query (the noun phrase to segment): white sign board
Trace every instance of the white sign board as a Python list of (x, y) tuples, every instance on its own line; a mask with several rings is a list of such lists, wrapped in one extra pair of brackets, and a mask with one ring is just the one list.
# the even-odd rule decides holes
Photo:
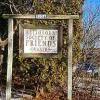
[(24, 53), (57, 53), (58, 51), (58, 30), (56, 29), (24, 29)]

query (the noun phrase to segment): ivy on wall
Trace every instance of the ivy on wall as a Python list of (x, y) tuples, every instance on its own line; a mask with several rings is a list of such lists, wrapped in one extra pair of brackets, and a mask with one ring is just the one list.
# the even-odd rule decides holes
[[(18, 29), (16, 29), (14, 37), (14, 53), (13, 72), (13, 84), (26, 86), (26, 88), (29, 87), (37, 92), (42, 88), (45, 90), (50, 92), (51, 91), (56, 87), (67, 87), (67, 64), (68, 56), (67, 58), (68, 52), (68, 21), (66, 20), (28, 20), (24, 19), (26, 20), (21, 20), (21, 23), (26, 24), (24, 23), (34, 24), (32, 25), (37, 26), (44, 25), (42, 26), (58, 25), (62, 25), (63, 29), (63, 39), (62, 56), (61, 56), (57, 58), (24, 58), (21, 56), (19, 56), (18, 51)], [(1, 14), (5, 13), (20, 14), (43, 14), (62, 15), (68, 15), (75, 14), (81, 15), (82, 13), (81, 7), (83, 2), (83, 0), (10, 0), (8, 1), (4, 0), (6, 1), (1, 1), (0, 6), (0, 12)], [(74, 30), (73, 35), (74, 33), (73, 42), (73, 65), (77, 63), (82, 57), (81, 54), (80, 44), (82, 33), (81, 35), (82, 30), (81, 25), (81, 19), (79, 20), (75, 20), (74, 23)], [(4, 9), (2, 8), (7, 7)], [(14, 21), (17, 22), (17, 21), (18, 20)]]

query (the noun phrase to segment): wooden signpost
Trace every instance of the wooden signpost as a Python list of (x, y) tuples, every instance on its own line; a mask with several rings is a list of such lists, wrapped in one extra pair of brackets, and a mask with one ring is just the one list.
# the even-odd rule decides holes
[[(68, 98), (66, 99), (71, 100), (72, 100), (72, 52), (73, 30), (73, 20), (75, 19), (79, 19), (79, 16), (77, 15), (11, 15), (7, 14), (2, 16), (5, 18), (8, 18), (8, 57), (7, 74), (7, 79), (6, 96), (6, 100), (11, 100), (11, 88), (12, 76), (12, 72), (13, 56), (13, 19), (31, 19), (38, 20), (42, 19), (49, 20), (47, 19), (58, 20), (64, 20), (64, 19), (69, 21), (68, 24), (69, 43), (68, 48)], [(25, 54), (29, 53), (32, 54), (32, 53), (37, 54), (57, 54), (58, 52), (59, 42), (58, 42), (60, 34), (58, 30), (59, 29), (52, 29), (54, 28), (48, 29), (44, 28), (32, 29), (23, 28), (19, 33), (23, 35), (24, 42), (25, 43), (21, 45), (21, 42), (20, 45), (21, 48), (20, 53)], [(25, 34), (29, 33), (28, 34), (28, 35)], [(34, 38), (34, 42), (33, 40)]]
[(13, 31), (14, 33), (13, 28), (13, 19), (11, 18), (12, 19), (8, 19), (8, 56), (7, 69), (7, 78), (6, 91), (6, 100), (11, 100), (11, 90), (12, 76), (12, 71), (13, 57)]

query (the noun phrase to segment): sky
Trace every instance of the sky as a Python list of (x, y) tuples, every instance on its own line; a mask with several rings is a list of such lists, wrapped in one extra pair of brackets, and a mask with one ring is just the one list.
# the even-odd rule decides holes
[[(84, 2), (84, 6), (83, 6), (83, 23), (84, 23), (84, 27), (86, 27), (85, 29), (90, 25), (89, 22), (91, 21), (91, 19), (93, 19), (93, 21), (92, 20), (93, 24), (95, 24), (96, 29), (98, 27), (99, 30), (100, 30), (100, 0), (85, 0), (85, 2)], [(96, 42), (95, 46), (96, 45), (96, 48), (100, 48), (100, 40)], [(98, 33), (100, 35), (100, 31)], [(96, 17), (94, 18), (94, 16)], [(97, 33), (97, 32), (94, 32)], [(94, 18), (94, 19), (93, 18)]]
[[(83, 19), (84, 21), (89, 22), (89, 20), (95, 13), (97, 17), (96, 16), (96, 20), (97, 22), (100, 18), (100, 0), (85, 0), (83, 8), (84, 13), (83, 11)], [(87, 23), (87, 24), (88, 24), (89, 23)]]
[(93, 9), (94, 9), (98, 6), (100, 6), (100, 0), (85, 0), (85, 6), (91, 6), (92, 8)]

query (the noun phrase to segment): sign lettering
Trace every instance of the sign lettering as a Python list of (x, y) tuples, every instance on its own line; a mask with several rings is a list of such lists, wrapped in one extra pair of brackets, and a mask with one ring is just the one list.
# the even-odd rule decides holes
[(24, 29), (24, 53), (57, 53), (58, 51), (58, 30), (56, 29)]

